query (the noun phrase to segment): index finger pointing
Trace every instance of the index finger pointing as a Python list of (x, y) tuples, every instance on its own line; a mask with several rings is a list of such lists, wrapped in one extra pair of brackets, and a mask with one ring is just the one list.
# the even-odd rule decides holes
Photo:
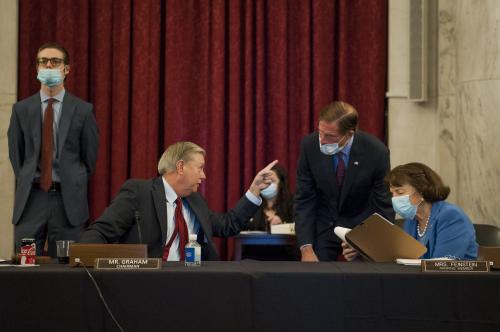
[(261, 171), (266, 172), (267, 172), (271, 170), (271, 168), (275, 166), (278, 162), (278, 160), (275, 160), (269, 164)]

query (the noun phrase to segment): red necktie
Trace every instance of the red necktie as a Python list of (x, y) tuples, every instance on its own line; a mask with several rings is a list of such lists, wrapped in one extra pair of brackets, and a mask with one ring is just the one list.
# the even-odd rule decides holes
[(345, 175), (345, 165), (342, 152), (339, 152), (335, 155), (337, 156), (337, 160), (336, 179), (338, 187), (342, 187), (343, 182)]
[(176, 204), (175, 212), (174, 216), (175, 220), (175, 228), (169, 240), (164, 248), (163, 257), (162, 256), (163, 261), (167, 261), (169, 254), (170, 248), (177, 235), (179, 234), (179, 247), (180, 261), (184, 260), (184, 248), (188, 241), (189, 235), (188, 229), (182, 212), (182, 200), (178, 197), (175, 202)]
[(53, 105), (54, 98), (48, 99), (48, 104), (46, 108), (43, 123), (42, 138), (42, 142), (40, 162), (41, 173), (40, 178), (40, 186), (43, 191), (47, 192), (52, 184), (52, 170), (53, 148), (53, 123), (54, 117), (52, 103)]

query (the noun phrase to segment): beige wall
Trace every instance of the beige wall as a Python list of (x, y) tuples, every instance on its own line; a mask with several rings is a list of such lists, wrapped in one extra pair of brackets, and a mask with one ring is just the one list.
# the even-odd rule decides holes
[(8, 157), (7, 138), (7, 131), (11, 112), (12, 104), (16, 101), (17, 95), (17, 72), (18, 18), (18, 4), (17, 0), (0, 0), (0, 30), (2, 35), (0, 39), (0, 72), (2, 77), (0, 80), (0, 182), (0, 258), (10, 258), (13, 252), (13, 227), (11, 223), (14, 186), (14, 178)]
[(429, 0), (429, 34), (430, 38), (429, 51), (430, 97), (427, 103), (412, 103), (407, 100), (408, 82), (408, 28), (409, 0), (389, 0), (389, 87), (388, 92), (389, 144), (393, 166), (412, 161), (422, 161), (440, 173), (452, 190), (449, 200), (461, 206), (475, 223), (486, 223), (500, 225), (500, 206), (497, 202), (497, 195), (500, 190), (500, 157), (496, 144), (500, 136), (497, 128), (500, 123), (500, 35), (500, 1), (492, 0), (477, 1), (469, 0)]

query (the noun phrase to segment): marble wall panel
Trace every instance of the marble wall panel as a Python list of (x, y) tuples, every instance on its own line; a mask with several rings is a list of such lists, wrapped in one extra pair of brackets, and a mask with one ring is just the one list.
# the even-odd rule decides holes
[(500, 1), (496, 0), (461, 0), (456, 2), (456, 12), (457, 70), (457, 82), (461, 82), (475, 80), (500, 78)]
[(490, 223), (500, 226), (500, 204), (498, 204), (498, 195), (500, 191), (500, 155), (498, 145), (500, 138), (500, 112), (498, 111), (500, 103), (500, 80), (482, 80), (457, 84), (457, 143), (456, 147), (458, 184), (457, 201), (476, 223)]
[(440, 0), (438, 7), (438, 95), (455, 95), (456, 73), (456, 0)]
[(455, 95), (449, 96), (440, 96), (438, 99), (438, 121), (437, 125), (438, 129), (437, 146), (437, 166), (435, 170), (439, 173), (446, 185), (450, 186), (451, 192), (448, 198), (449, 203), (450, 202), (456, 203), (457, 187), (457, 175), (456, 138), (456, 110)]

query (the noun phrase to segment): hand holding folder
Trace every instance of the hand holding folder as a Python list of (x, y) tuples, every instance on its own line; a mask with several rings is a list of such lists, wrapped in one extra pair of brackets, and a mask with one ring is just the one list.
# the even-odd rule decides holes
[(402, 230), (399, 226), (395, 225), (380, 215), (376, 213), (362, 222), (351, 230), (341, 227), (335, 227), (334, 231), (337, 236), (352, 247), (362, 256), (369, 261), (376, 262), (393, 262), (398, 258), (402, 258), (415, 259), (420, 257), (427, 251), (426, 247)]

